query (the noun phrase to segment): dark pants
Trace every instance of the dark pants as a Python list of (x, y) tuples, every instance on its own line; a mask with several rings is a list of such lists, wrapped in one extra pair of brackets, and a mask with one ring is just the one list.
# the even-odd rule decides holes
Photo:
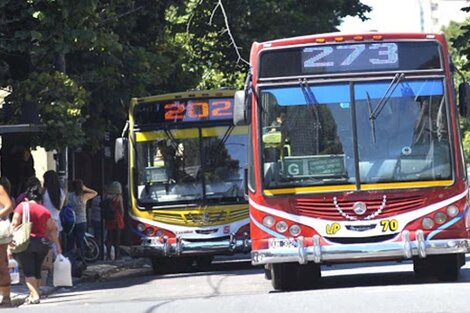
[(68, 235), (67, 242), (67, 247), (66, 252), (71, 251), (75, 249), (77, 249), (81, 256), (82, 254), (83, 256), (84, 248), (84, 240), (85, 234), (87, 227), (87, 223), (85, 222), (83, 223), (79, 223), (75, 224), (72, 233)]
[(49, 251), (50, 247), (50, 242), (45, 238), (41, 238), (31, 237), (30, 242), (28, 248), (24, 251), (20, 253), (14, 254), (15, 259), (17, 260), (23, 271), (25, 277), (34, 277), (37, 279), (41, 279), (41, 272), (42, 264)]
[(111, 256), (111, 248), (114, 247), (115, 255), (116, 259), (120, 258), (120, 246), (121, 230), (118, 228), (114, 229), (111, 229), (107, 230), (106, 247), (107, 245), (107, 256), (109, 260)]

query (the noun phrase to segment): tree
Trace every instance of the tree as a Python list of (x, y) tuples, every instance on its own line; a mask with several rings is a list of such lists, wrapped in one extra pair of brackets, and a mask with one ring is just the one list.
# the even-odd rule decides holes
[[(33, 1), (1, 0), (0, 5), (2, 18), (0, 24), (0, 86), (10, 86), (14, 92), (7, 98), (6, 106), (10, 113), (5, 122), (16, 123), (21, 117), (21, 108), (25, 102), (33, 102), (39, 112), (40, 122), (46, 126), (48, 135), (35, 138), (34, 142), (49, 148), (60, 148), (66, 145), (74, 147), (86, 146), (88, 150), (96, 151), (100, 148), (104, 131), (119, 132), (127, 116), (127, 106), (131, 96), (143, 96), (178, 89), (185, 89), (194, 84), (193, 79), (181, 70), (180, 48), (176, 47), (168, 38), (165, 29), (165, 13), (169, 5), (175, 5), (179, 1), (126, 1), (104, 1), (90, 0), (77, 2), (72, 0), (37, 0)], [(65, 107), (60, 110), (51, 110), (58, 105)], [(47, 90), (47, 96), (41, 91)]]
[(350, 15), (366, 19), (364, 14), (371, 9), (357, 0), (330, 0), (326, 1), (292, 0), (277, 1), (273, 0), (259, 0), (255, 1), (245, 0), (232, 1), (212, 0), (188, 0), (184, 6), (170, 10), (168, 16), (173, 25), (171, 31), (178, 34), (177, 38), (187, 51), (189, 56), (189, 61), (184, 68), (189, 71), (204, 73), (199, 85), (200, 88), (214, 88), (226, 86), (234, 86), (240, 88), (249, 66), (242, 60), (248, 60), (250, 48), (253, 41), (265, 41), (279, 38), (334, 31), (344, 17)]
[[(463, 80), (470, 81), (470, 66), (469, 62), (470, 58), (470, 47), (468, 40), (470, 37), (470, 18), (467, 18), (463, 23), (451, 22), (448, 26), (443, 28), (443, 30), (447, 38), (452, 44), (449, 48), (454, 65), (458, 69), (460, 74), (455, 76), (455, 85), (458, 86)], [(461, 117), (460, 122), (460, 126), (463, 136), (462, 140), (463, 140), (464, 155), (466, 162), (470, 162), (470, 120), (467, 118)]]
[[(130, 98), (200, 87), (240, 86), (248, 66), (240, 61), (240, 56), (247, 59), (251, 41), (335, 30), (343, 16), (358, 15), (363, 18), (369, 8), (356, 0), (299, 1), (289, 0), (230, 1), (170, 0), (0, 0), (0, 87), (10, 87), (13, 92), (7, 99), (5, 107), (8, 111), (3, 122), (14, 123), (19, 120), (25, 103), (31, 103), (39, 113), (39, 121), (46, 126), (48, 135), (35, 138), (31, 145), (42, 145), (49, 148), (60, 148), (64, 146), (83, 147), (90, 151), (97, 151), (101, 146), (104, 131), (118, 133), (125, 122)], [(233, 37), (227, 35), (229, 30)]]

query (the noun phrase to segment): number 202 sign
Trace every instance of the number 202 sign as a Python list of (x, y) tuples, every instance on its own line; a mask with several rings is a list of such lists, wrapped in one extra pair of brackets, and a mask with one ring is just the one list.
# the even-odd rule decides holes
[(303, 49), (302, 53), (303, 71), (307, 73), (328, 73), (335, 72), (358, 71), (362, 70), (364, 71), (382, 69), (388, 69), (399, 68), (398, 45), (395, 43), (370, 43), (368, 44), (334, 45), (309, 47)]
[(167, 121), (191, 121), (210, 120), (231, 119), (233, 112), (233, 101), (230, 99), (212, 99), (210, 100), (195, 100), (184, 102), (176, 102), (164, 104), (164, 119)]

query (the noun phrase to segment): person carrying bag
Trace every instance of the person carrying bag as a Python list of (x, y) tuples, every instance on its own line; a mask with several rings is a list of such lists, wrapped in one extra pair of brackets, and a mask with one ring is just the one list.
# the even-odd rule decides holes
[(6, 177), (2, 176), (0, 178), (0, 308), (6, 308), (11, 307), (11, 300), (10, 296), (11, 286), (10, 269), (9, 271), (8, 247), (12, 239), (12, 229), (10, 223), (9, 216), (14, 207), (10, 195), (10, 188), (11, 186), (9, 181)]
[(25, 283), (29, 290), (29, 295), (24, 302), (27, 304), (36, 304), (40, 303), (40, 292), (39, 287), (41, 284), (41, 270), (42, 264), (48, 253), (52, 242), (56, 244), (58, 254), (62, 253), (59, 242), (57, 224), (51, 217), (51, 215), (47, 208), (41, 205), (42, 199), (42, 192), (40, 183), (38, 179), (37, 183), (28, 187), (26, 193), (27, 204), (20, 203), (15, 209), (12, 221), (12, 226), (16, 228), (24, 223), (30, 223), (30, 229), (29, 244), (26, 249), (20, 252), (14, 252), (16, 247), (20, 246), (20, 239), (16, 239), (16, 241), (12, 243), (13, 255), (23, 270), (25, 278)]
[(14, 228), (13, 232), (13, 236), (10, 248), (11, 253), (19, 253), (25, 251), (28, 247), (30, 243), (30, 239), (32, 224), (30, 221), (30, 215), (29, 202), (22, 202), (21, 204), (23, 209), (22, 220), (21, 224)]

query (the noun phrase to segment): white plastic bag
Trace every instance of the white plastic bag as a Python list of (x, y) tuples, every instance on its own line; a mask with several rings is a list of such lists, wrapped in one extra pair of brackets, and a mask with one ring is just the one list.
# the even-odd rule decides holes
[(59, 254), (54, 262), (53, 279), (53, 285), (56, 286), (63, 286), (68, 287), (72, 286), (72, 281), (71, 264), (68, 258), (64, 257), (63, 255)]

